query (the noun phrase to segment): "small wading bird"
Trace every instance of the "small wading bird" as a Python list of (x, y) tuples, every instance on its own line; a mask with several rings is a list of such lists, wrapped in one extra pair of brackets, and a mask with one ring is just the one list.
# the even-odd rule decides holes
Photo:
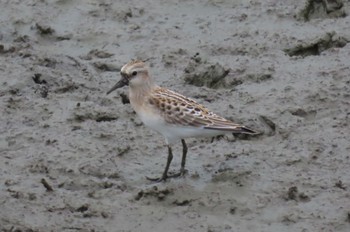
[[(168, 157), (164, 172), (160, 178), (146, 178), (153, 181), (164, 181), (168, 178), (181, 176), (185, 174), (185, 167), (187, 151), (187, 146), (183, 138), (205, 136), (215, 136), (230, 133), (257, 134), (258, 133), (244, 126), (237, 124), (217, 115), (195, 101), (168, 89), (157, 86), (149, 75), (148, 69), (144, 62), (137, 60), (133, 60), (122, 67), (121, 72), (122, 79), (107, 92), (108, 95), (113, 91), (124, 86), (129, 86), (129, 97), (131, 105), (144, 124), (149, 127), (157, 131), (164, 136), (168, 149)], [(183, 152), (180, 172), (172, 175), (168, 174), (168, 170), (173, 157), (171, 145), (181, 139), (183, 148)]]

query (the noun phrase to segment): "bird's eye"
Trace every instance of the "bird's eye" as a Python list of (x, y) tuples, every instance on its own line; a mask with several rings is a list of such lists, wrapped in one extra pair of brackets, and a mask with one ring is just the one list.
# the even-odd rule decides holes
[(138, 75), (137, 74), (137, 71), (133, 71), (132, 74), (134, 76)]

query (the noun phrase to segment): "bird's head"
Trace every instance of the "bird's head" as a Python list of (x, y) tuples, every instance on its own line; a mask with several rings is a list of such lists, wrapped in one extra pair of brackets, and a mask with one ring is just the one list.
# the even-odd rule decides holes
[(119, 88), (123, 87), (124, 86), (129, 86), (133, 88), (141, 87), (142, 86), (151, 81), (149, 76), (148, 69), (144, 62), (139, 60), (133, 60), (128, 63), (124, 65), (121, 69), (120, 73), (122, 77), (107, 93), (108, 94)]

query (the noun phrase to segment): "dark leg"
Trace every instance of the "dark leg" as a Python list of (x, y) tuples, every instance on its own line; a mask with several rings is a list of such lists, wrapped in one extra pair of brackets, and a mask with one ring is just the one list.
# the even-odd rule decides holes
[(184, 139), (181, 140), (183, 148), (183, 153), (181, 163), (181, 167), (180, 172), (174, 174), (168, 175), (168, 171), (172, 160), (173, 158), (172, 150), (169, 144), (168, 147), (168, 156), (166, 166), (164, 171), (162, 177), (158, 178), (155, 178), (145, 177), (149, 180), (158, 182), (163, 181), (164, 181), (168, 178), (173, 178), (185, 175), (186, 171), (185, 168), (187, 151), (188, 151), (187, 145)]
[(158, 178), (154, 178), (146, 177), (148, 180), (160, 182), (161, 181), (165, 181), (169, 176), (168, 177), (168, 172), (170, 165), (171, 162), (173, 158), (172, 150), (169, 144), (168, 147), (168, 156), (166, 166), (164, 171), (162, 177)]
[(187, 151), (188, 149), (184, 139), (181, 140), (183, 147), (183, 153), (182, 157), (181, 164), (180, 172), (170, 175), (168, 175), (168, 178), (173, 178), (185, 175), (186, 171), (185, 169), (186, 159)]
[(188, 151), (187, 145), (184, 139), (181, 140), (183, 147), (183, 152), (181, 164), (180, 174), (183, 175), (184, 175), (186, 170), (185, 169), (187, 150)]
[(168, 146), (168, 156), (166, 166), (161, 179), (163, 180), (167, 180), (166, 179), (168, 176), (168, 172), (171, 162), (173, 158), (172, 150), (169, 144)]

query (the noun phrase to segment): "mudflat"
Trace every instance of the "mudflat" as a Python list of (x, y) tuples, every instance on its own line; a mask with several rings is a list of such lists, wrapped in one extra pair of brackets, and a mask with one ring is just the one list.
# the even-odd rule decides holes
[[(240, 1), (218, 0), (168, 1), (133, 0), (128, 1), (19, 0), (0, 2), (0, 111), (0, 231), (206, 231), (210, 232), (229, 231), (350, 231), (350, 142), (350, 58), (349, 1)], [(187, 176), (160, 183), (151, 183), (144, 176), (160, 176), (166, 162), (167, 150), (162, 136), (144, 126), (128, 104), (127, 88), (119, 89), (106, 97), (106, 93), (120, 78), (119, 71), (122, 65), (135, 58), (145, 60), (150, 67), (152, 77), (158, 84), (190, 97), (222, 116), (262, 132), (259, 136), (239, 136), (227, 135), (215, 138), (196, 138), (188, 140)], [(177, 171), (180, 167), (182, 150), (180, 140), (173, 150), (175, 156), (170, 171)]]

